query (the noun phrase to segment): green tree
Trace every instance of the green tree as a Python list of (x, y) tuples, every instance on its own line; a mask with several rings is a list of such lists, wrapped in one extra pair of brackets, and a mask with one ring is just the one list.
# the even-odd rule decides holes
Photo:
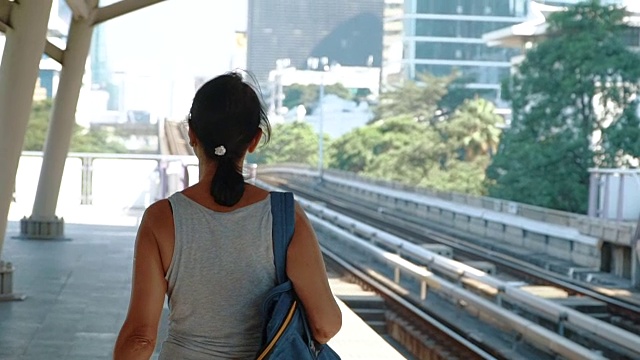
[(24, 141), (23, 150), (32, 151), (42, 151), (46, 140), (46, 136), (52, 104), (51, 100), (45, 100), (33, 103), (32, 111), (30, 117)]
[(489, 156), (485, 155), (481, 155), (470, 161), (465, 161), (457, 159), (449, 159), (446, 164), (446, 167), (433, 167), (430, 171), (428, 175), (421, 179), (418, 186), (449, 192), (463, 193), (475, 195), (486, 195), (487, 192), (485, 184), (485, 171), (490, 162)]
[(302, 105), (308, 108), (318, 99), (318, 92), (314, 86), (297, 84), (292, 85), (284, 88), (284, 93), (285, 97), (283, 101), (283, 106), (291, 109), (299, 105)]
[(400, 84), (385, 91), (381, 94), (380, 103), (376, 110), (376, 116), (374, 120), (402, 115), (411, 115), (422, 121), (431, 121), (440, 120), (448, 116), (467, 100), (490, 95), (491, 90), (474, 89), (468, 88), (467, 84), (473, 82), (472, 78), (460, 76), (455, 70), (451, 75), (443, 77), (437, 77), (428, 73), (419, 74), (417, 81), (406, 80)]
[(386, 151), (377, 156), (365, 172), (366, 175), (391, 181), (395, 181), (416, 186), (425, 178), (429, 177), (432, 171), (443, 166), (443, 162), (446, 157), (446, 147), (442, 141), (438, 132), (432, 127), (424, 123), (419, 123), (414, 120), (410, 119), (414, 126), (409, 123), (401, 124), (400, 121), (408, 121), (404, 119), (397, 119), (392, 126), (383, 128)]
[(454, 76), (446, 77), (437, 77), (427, 73), (423, 73), (418, 76), (418, 81), (404, 81), (401, 85), (383, 92), (380, 96), (380, 102), (375, 111), (376, 112), (374, 121), (404, 115), (408, 115), (413, 117), (420, 121), (432, 121), (437, 116), (441, 101), (446, 94), (449, 84), (454, 80)]
[[(120, 153), (126, 153), (127, 149), (121, 144), (117, 142), (109, 140), (109, 134), (103, 131), (88, 131), (75, 123), (70, 146), (70, 152)], [(48, 100), (38, 102), (34, 102), (24, 142), (23, 150), (32, 151), (42, 151), (46, 140), (47, 129), (49, 124), (49, 119), (52, 107), (52, 102)]]
[(454, 71), (452, 75), (453, 79), (448, 85), (446, 94), (442, 98), (438, 104), (442, 114), (447, 115), (454, 111), (466, 101), (478, 98), (490, 98), (493, 94), (494, 90), (490, 90), (469, 88), (467, 84), (477, 82), (473, 77), (465, 76), (461, 76), (458, 72)]
[(498, 126), (504, 122), (502, 118), (496, 114), (493, 105), (484, 99), (466, 100), (451, 116), (435, 123), (416, 120), (415, 116), (408, 114), (379, 120), (344, 135), (332, 142), (330, 167), (338, 169), (358, 173), (375, 178), (400, 182), (411, 185), (429, 187), (444, 191), (453, 191), (481, 195), (486, 194), (485, 183), (485, 170), (496, 148), (500, 130)]
[(70, 148), (70, 152), (102, 153), (127, 153), (128, 151), (126, 147), (121, 143), (115, 140), (111, 140), (112, 136), (107, 132), (103, 130), (87, 130), (76, 124), (74, 127), (74, 133), (72, 137)]
[(380, 155), (383, 151), (385, 146), (383, 134), (378, 127), (372, 126), (365, 126), (356, 129), (335, 140), (329, 149), (330, 158), (329, 167), (336, 169), (357, 173), (362, 172), (370, 166), (376, 156)]
[[(256, 152), (248, 155), (246, 160), (250, 163), (266, 164), (298, 163), (313, 166), (318, 165), (318, 137), (314, 129), (309, 123), (296, 121), (291, 123), (281, 123), (274, 126), (272, 130), (273, 135), (269, 142), (265, 145), (260, 146)], [(325, 146), (331, 145), (329, 139), (326, 135), (323, 141)]]
[[(303, 105), (308, 109), (315, 107), (319, 100), (319, 85), (308, 85), (294, 84), (283, 89), (285, 97), (283, 101), (283, 106), (291, 109), (299, 105)], [(343, 99), (352, 100), (353, 96), (349, 90), (340, 83), (328, 85), (325, 86), (325, 95), (333, 94)]]
[(636, 115), (637, 105), (635, 98), (639, 91), (640, 57), (626, 48), (622, 36), (627, 28), (624, 22), (625, 13), (623, 9), (600, 5), (598, 1), (593, 0), (549, 16), (548, 37), (527, 53), (526, 58), (508, 84), (513, 110), (512, 126), (504, 134), (499, 151), (487, 172), (492, 196), (563, 210), (584, 213), (587, 207), (589, 178), (588, 169), (593, 166), (624, 166), (624, 155), (640, 156), (640, 123)]
[(451, 146), (462, 151), (462, 159), (472, 161), (477, 157), (483, 155), (488, 155), (491, 159), (497, 150), (498, 145), (501, 133), (501, 129), (504, 125), (504, 118), (497, 114), (496, 115), (495, 106), (487, 100), (481, 98), (477, 98), (472, 100), (465, 100), (461, 106), (452, 114), (450, 118), (443, 123), (439, 124), (442, 132)]
[(331, 159), (331, 167), (347, 171), (356, 172), (370, 177), (403, 183), (416, 186), (424, 186), (442, 190), (484, 194), (484, 171), (488, 162), (488, 156), (479, 156), (472, 162), (467, 162), (457, 159), (458, 145), (449, 142), (441, 136), (441, 132), (429, 123), (419, 122), (409, 115), (380, 120), (346, 134), (332, 143)]

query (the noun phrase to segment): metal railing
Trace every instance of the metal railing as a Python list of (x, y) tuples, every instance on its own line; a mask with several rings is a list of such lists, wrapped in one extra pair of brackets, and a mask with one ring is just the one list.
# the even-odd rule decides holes
[[(619, 221), (604, 219), (586, 215), (566, 212), (520, 203), (500, 199), (450, 192), (440, 191), (393, 182), (375, 179), (348, 172), (332, 169), (325, 169), (324, 173), (348, 180), (352, 180), (383, 187), (422, 195), (455, 203), (523, 217), (552, 224), (574, 228), (584, 235), (607, 239), (607, 237), (612, 231), (616, 233), (615, 239), (622, 243), (630, 243), (634, 234), (637, 220), (627, 221)], [(291, 173), (297, 171), (318, 176), (317, 170), (310, 166), (298, 164), (280, 164), (276, 165), (259, 165), (258, 174), (266, 174), (273, 172)]]

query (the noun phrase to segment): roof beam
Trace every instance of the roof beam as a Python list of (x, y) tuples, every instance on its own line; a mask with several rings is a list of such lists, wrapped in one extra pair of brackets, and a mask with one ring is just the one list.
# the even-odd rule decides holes
[(5, 0), (0, 0), (0, 31), (5, 32), (11, 27), (10, 22), (10, 17), (11, 11), (16, 2)]
[(64, 50), (55, 45), (48, 40), (47, 40), (45, 44), (45, 49), (44, 51), (46, 55), (55, 60), (62, 65), (63, 65), (64, 55)]
[(68, 5), (71, 9), (73, 13), (74, 17), (84, 19), (88, 18), (90, 14), (91, 10), (89, 6), (85, 0), (66, 0), (66, 1)]
[(165, 1), (166, 0), (121, 0), (121, 1), (114, 3), (110, 5), (99, 8), (97, 11), (93, 24), (96, 25), (101, 23), (126, 14), (146, 7), (160, 2)]

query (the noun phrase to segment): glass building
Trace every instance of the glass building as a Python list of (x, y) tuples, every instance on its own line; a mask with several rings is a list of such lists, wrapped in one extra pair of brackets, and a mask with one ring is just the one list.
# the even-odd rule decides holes
[(529, 0), (406, 0), (404, 19), (404, 44), (403, 65), (405, 76), (415, 79), (418, 74), (427, 72), (437, 76), (445, 76), (457, 71), (469, 86), (467, 87), (482, 90), (487, 93), (487, 97), (498, 97), (502, 80), (510, 75), (510, 59), (519, 54), (520, 50), (488, 47), (482, 39), (483, 34), (525, 21), (528, 14)]
[(344, 66), (380, 66), (382, 62), (383, 32), (383, 13), (385, 0), (326, 0), (322, 1), (302, 0), (248, 0), (247, 44), (247, 66), (256, 76), (260, 82), (266, 81), (270, 71), (275, 69), (277, 59), (290, 59), (291, 66), (298, 68), (306, 68), (308, 57), (318, 58), (327, 57), (331, 63), (338, 63)]

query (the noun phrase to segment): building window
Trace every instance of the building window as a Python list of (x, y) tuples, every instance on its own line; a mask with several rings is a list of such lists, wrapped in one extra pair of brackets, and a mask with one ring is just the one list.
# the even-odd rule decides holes
[(471, 61), (499, 61), (508, 62), (512, 57), (516, 56), (520, 53), (517, 49), (498, 48), (488, 47), (483, 44), (451, 43), (435, 42), (416, 42), (416, 59), (460, 60)]
[(526, 0), (424, 0), (417, 3), (417, 12), (421, 14), (465, 15), (480, 16), (502, 16), (509, 17), (516, 16), (520, 17), (526, 15)]
[(489, 32), (507, 27), (512, 24), (506, 22), (472, 21), (448, 20), (417, 19), (416, 22), (416, 36), (452, 37), (473, 38), (481, 39), (482, 35)]
[(455, 72), (467, 83), (490, 84), (500, 84), (502, 80), (508, 78), (510, 75), (510, 68), (493, 67), (467, 66), (418, 64), (415, 67), (416, 74), (425, 73), (429, 73), (436, 76), (447, 76)]

